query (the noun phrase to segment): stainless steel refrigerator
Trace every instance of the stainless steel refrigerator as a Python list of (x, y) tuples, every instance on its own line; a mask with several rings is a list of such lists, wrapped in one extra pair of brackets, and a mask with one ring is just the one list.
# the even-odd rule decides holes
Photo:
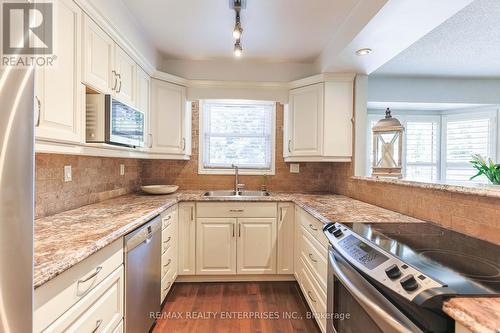
[(6, 68), (0, 70), (0, 333), (25, 333), (32, 332), (33, 305), (33, 229), (34, 207), (34, 118), (33, 114), (34, 86), (34, 75), (31, 69)]

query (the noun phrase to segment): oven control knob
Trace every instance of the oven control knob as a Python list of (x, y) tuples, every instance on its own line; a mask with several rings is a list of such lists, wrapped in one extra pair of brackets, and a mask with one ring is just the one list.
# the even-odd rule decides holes
[(407, 291), (412, 291), (417, 289), (419, 285), (413, 275), (410, 274), (401, 279), (400, 282), (403, 288)]
[(401, 272), (399, 268), (396, 264), (394, 264), (385, 269), (385, 271), (386, 275), (391, 279), (395, 279), (401, 276)]
[(340, 228), (336, 229), (334, 232), (333, 230), (333, 235), (337, 238), (343, 235), (343, 233), (341, 229)]

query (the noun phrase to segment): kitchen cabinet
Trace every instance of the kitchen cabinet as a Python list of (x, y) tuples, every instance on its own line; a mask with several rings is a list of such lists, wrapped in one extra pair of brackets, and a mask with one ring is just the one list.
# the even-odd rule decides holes
[(196, 273), (199, 275), (213, 275), (236, 274), (236, 224), (237, 222), (235, 218), (197, 218), (196, 246), (197, 268)]
[(84, 87), (81, 82), (81, 10), (72, 0), (62, 0), (54, 3), (56, 19), (59, 25), (65, 29), (54, 29), (54, 53), (57, 57), (53, 66), (48, 66), (37, 68), (35, 74), (35, 102), (36, 114), (35, 123), (36, 129), (35, 134), (37, 139), (52, 141), (72, 143), (78, 143), (83, 141), (83, 125), (84, 121), (83, 104)]
[(277, 274), (294, 274), (294, 244), (295, 222), (294, 215), (295, 217), (295, 205), (292, 203), (278, 203), (277, 239)]
[(184, 203), (179, 203), (178, 210), (178, 236), (178, 275), (195, 275), (196, 273), (196, 219), (196, 209), (194, 202), (186, 202)]
[[(319, 82), (307, 80), (303, 81), (304, 86), (299, 86), (289, 91), (289, 103), (286, 113), (284, 128), (284, 157), (287, 162), (301, 161), (334, 162), (342, 162), (351, 161), (352, 151), (353, 84), (354, 75), (347, 75), (335, 74), (321, 77)], [(300, 85), (302, 81), (298, 81), (293, 85)]]
[(150, 142), (150, 137), (146, 134), (150, 133), (149, 127), (150, 117), (150, 91), (151, 79), (149, 75), (141, 68), (137, 65), (137, 94), (136, 92), (137, 100), (137, 106), (138, 110), (144, 113), (145, 119), (144, 123), (145, 143), (145, 147), (151, 147), (152, 142)]
[(237, 274), (276, 274), (276, 218), (239, 218), (237, 222), (238, 226), (237, 251)]
[(115, 44), (112, 38), (94, 22), (91, 18), (84, 14), (82, 19), (83, 21), (83, 71), (82, 80), (84, 84), (99, 92), (107, 94), (111, 94), (115, 78), (113, 71), (114, 61), (114, 50)]
[[(113, 92), (116, 99), (130, 106), (136, 106), (136, 84), (137, 66), (134, 60), (119, 46), (115, 43), (114, 50), (114, 60), (116, 87)], [(114, 83), (113, 88), (115, 87)]]
[(276, 274), (277, 236), (277, 203), (253, 203), (231, 202), (229, 203), (197, 203), (197, 226), (196, 233), (197, 237), (196, 250), (197, 274), (202, 275), (227, 275)]
[(40, 332), (91, 331), (99, 324), (100, 331), (112, 331), (123, 320), (123, 299), (124, 281), (123, 258), (123, 240), (120, 239), (97, 252), (91, 256), (34, 290), (34, 309), (33, 330), (36, 333)]
[(174, 205), (166, 210), (161, 214), (162, 226), (162, 236), (161, 259), (161, 279), (160, 302), (162, 303), (170, 290), (178, 274), (178, 248), (179, 244), (178, 237), (178, 206)]
[(150, 134), (151, 143), (150, 147), (152, 152), (157, 153), (184, 155), (190, 155), (190, 141), (191, 137), (190, 124), (191, 120), (189, 115), (189, 111), (186, 106), (186, 88), (157, 79), (152, 79), (151, 101)]

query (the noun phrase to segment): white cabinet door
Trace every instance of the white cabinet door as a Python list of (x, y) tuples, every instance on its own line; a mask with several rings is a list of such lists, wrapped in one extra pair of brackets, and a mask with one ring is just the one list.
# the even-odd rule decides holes
[(277, 240), (277, 274), (294, 274), (294, 235), (295, 231), (294, 210), (295, 207), (293, 203), (278, 203)]
[(276, 218), (238, 218), (237, 263), (237, 274), (276, 274)]
[(288, 145), (289, 156), (321, 156), (322, 152), (323, 124), (324, 94), (324, 82), (291, 90), (289, 100), (289, 127), (287, 132), (289, 136)]
[(168, 83), (164, 81), (152, 79), (152, 96), (150, 126), (152, 143), (151, 150), (156, 153), (175, 154), (185, 154), (187, 145), (186, 128), (186, 97), (185, 87), (180, 86)]
[(83, 110), (82, 99), (85, 88), (81, 84), (81, 10), (72, 0), (61, 0), (53, 3), (56, 7), (54, 12), (59, 26), (64, 28), (54, 30), (54, 52), (57, 57), (53, 66), (40, 68), (36, 71), (35, 92), (35, 106), (38, 110), (36, 121), (36, 138), (64, 142), (83, 142)]
[(122, 102), (131, 106), (136, 106), (136, 85), (137, 65), (131, 57), (117, 45), (115, 44), (114, 50), (114, 55), (115, 69), (117, 80), (117, 86), (115, 92), (115, 98)]
[[(144, 133), (146, 134), (150, 133), (149, 129), (150, 109), (150, 85), (151, 79), (149, 75), (137, 65), (137, 107), (139, 111), (143, 112), (145, 117), (144, 122)], [(145, 146), (150, 148), (152, 143), (149, 135), (145, 135)]]
[(196, 273), (199, 275), (217, 275), (236, 274), (236, 218), (198, 218), (197, 223), (197, 245), (197, 269)]
[(114, 47), (114, 41), (87, 15), (83, 15), (83, 71), (82, 80), (85, 84), (101, 93), (110, 94), (117, 85), (116, 77), (112, 73), (113, 69), (114, 57), (113, 51)]
[(195, 251), (196, 247), (196, 228), (195, 203), (191, 202), (187, 203), (180, 203), (178, 209), (178, 231), (179, 235), (178, 240), (178, 275), (194, 275), (196, 270), (195, 261), (196, 255)]

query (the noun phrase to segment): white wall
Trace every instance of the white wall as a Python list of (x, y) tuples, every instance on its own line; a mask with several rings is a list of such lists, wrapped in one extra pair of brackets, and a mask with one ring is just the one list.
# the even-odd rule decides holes
[(119, 33), (121, 38), (130, 44), (148, 61), (155, 67), (158, 67), (161, 58), (152, 43), (152, 42), (147, 39), (145, 34), (136, 18), (132, 15), (122, 0), (84, 0), (81, 2), (87, 2), (111, 24)]
[(418, 103), (459, 103), (482, 104), (500, 104), (500, 79), (471, 79), (449, 78), (431, 78), (397, 77), (371, 76), (368, 79), (368, 102), (395, 102)]
[(167, 59), (162, 62), (160, 70), (181, 77), (192, 80), (234, 81), (273, 82), (286, 82), (295, 80), (316, 74), (313, 64), (293, 63), (283, 63), (249, 62), (242, 59), (196, 61), (184, 60), (171, 60)]

